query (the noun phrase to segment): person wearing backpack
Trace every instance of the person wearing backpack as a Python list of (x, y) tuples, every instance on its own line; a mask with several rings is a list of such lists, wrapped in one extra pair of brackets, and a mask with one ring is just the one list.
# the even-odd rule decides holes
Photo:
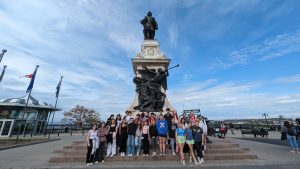
[(289, 152), (294, 153), (299, 153), (299, 148), (297, 143), (296, 140), (295, 128), (293, 128), (291, 124), (289, 123), (291, 122), (285, 121), (284, 124), (286, 134), (287, 138), (292, 150)]

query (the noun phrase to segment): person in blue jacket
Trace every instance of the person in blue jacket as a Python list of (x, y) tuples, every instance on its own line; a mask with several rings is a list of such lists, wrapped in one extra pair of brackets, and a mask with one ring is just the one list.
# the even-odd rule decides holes
[(157, 131), (158, 131), (159, 143), (160, 151), (160, 155), (167, 155), (165, 154), (166, 146), (166, 139), (168, 135), (168, 122), (165, 120), (163, 115), (161, 114), (159, 117), (159, 118), (156, 123)]

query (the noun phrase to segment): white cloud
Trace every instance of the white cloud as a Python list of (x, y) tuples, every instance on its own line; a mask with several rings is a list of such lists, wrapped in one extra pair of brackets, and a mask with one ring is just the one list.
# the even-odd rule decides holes
[(221, 69), (229, 69), (235, 66), (249, 64), (259, 61), (264, 61), (275, 58), (285, 56), (291, 53), (298, 52), (300, 52), (300, 30), (296, 30), (296, 31), (278, 35), (277, 36), (270, 39), (264, 40), (266, 41), (256, 43), (244, 48), (237, 50), (231, 52), (225, 59), (221, 59), (217, 57), (214, 64), (212, 65), (211, 65), (210, 69), (214, 70)]
[(300, 83), (300, 74), (298, 74), (294, 75), (285, 77), (281, 77), (274, 80), (274, 83)]

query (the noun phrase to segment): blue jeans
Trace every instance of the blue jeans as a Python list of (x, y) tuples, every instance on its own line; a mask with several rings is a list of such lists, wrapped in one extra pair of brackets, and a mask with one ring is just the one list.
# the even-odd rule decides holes
[(135, 153), (134, 152), (134, 143), (135, 139), (134, 135), (128, 135), (127, 142), (127, 151), (128, 155), (131, 154)]
[(137, 136), (136, 138), (135, 136), (135, 149), (137, 154), (140, 154), (141, 142), (141, 136)]
[(298, 149), (298, 145), (296, 141), (296, 137), (295, 136), (291, 136), (287, 134), (287, 138), (290, 145), (293, 150), (297, 150)]
[(173, 152), (175, 152), (175, 138), (170, 138), (170, 143), (172, 151)]

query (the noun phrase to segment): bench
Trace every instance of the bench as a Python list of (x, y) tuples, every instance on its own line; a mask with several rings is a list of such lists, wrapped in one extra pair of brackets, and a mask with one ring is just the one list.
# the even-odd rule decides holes
[(263, 129), (259, 130), (255, 129), (250, 129), (252, 130), (243, 129), (245, 130), (241, 130), (241, 133), (243, 136), (244, 139), (244, 135), (249, 134), (250, 135), (254, 135), (254, 137), (257, 137), (257, 135), (261, 135), (259, 136), (264, 137), (264, 136), (268, 137), (268, 131)]

